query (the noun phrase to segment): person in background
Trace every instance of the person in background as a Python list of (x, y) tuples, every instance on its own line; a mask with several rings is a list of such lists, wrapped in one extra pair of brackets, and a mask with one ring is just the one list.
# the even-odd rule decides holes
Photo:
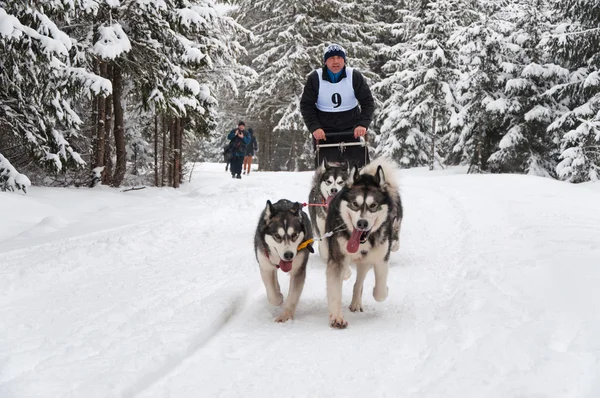
[(228, 135), (228, 139), (230, 140), (231, 144), (232, 159), (231, 160), (231, 174), (233, 178), (241, 179), (242, 167), (243, 162), (246, 152), (246, 147), (250, 142), (250, 138), (248, 134), (245, 130), (245, 122), (239, 121), (237, 129), (232, 129)]
[(250, 137), (250, 141), (247, 146), (245, 155), (243, 163), (243, 174), (250, 174), (251, 169), (252, 161), (255, 151), (258, 151), (257, 141), (252, 128), (250, 128), (247, 130)]
[(225, 171), (227, 172), (229, 169), (232, 157), (232, 154), (231, 141), (225, 145), (223, 150), (224, 162), (226, 163), (226, 167)]

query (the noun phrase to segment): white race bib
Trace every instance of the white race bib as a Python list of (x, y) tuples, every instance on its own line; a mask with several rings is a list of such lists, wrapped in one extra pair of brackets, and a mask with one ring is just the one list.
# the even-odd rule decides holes
[(318, 110), (325, 112), (342, 112), (351, 110), (358, 106), (358, 102), (354, 94), (353, 83), (353, 69), (346, 67), (346, 78), (344, 78), (337, 83), (332, 83), (326, 80), (323, 80), (323, 67), (317, 70), (319, 81), (319, 88), (318, 97), (316, 105)]

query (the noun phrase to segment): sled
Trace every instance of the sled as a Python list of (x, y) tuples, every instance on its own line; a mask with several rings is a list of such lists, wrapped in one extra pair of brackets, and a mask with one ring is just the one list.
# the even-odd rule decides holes
[(360, 168), (369, 163), (368, 143), (366, 137), (360, 137), (360, 141), (355, 141), (354, 135), (354, 131), (345, 131), (343, 132), (334, 132), (326, 133), (327, 140), (316, 140), (315, 145), (316, 159), (316, 167), (319, 167), (324, 158), (328, 162), (347, 163), (350, 168), (356, 165)]

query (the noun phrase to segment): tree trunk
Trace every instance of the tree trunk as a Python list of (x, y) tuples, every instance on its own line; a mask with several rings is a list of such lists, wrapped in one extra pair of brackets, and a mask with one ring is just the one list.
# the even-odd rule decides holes
[(163, 114), (161, 118), (162, 120), (162, 154), (161, 177), (161, 186), (165, 186), (166, 170), (166, 165), (167, 159), (166, 161), (167, 151), (167, 125), (168, 127), (167, 120), (167, 116)]
[(175, 126), (176, 122), (175, 118), (169, 118), (169, 124), (168, 122), (169, 130), (169, 138), (168, 161), (168, 171), (167, 175), (168, 177), (167, 186), (173, 186), (173, 170), (174, 158), (175, 136)]
[[(98, 107), (98, 113), (97, 138), (96, 136), (97, 144), (97, 149), (95, 167), (100, 167), (104, 166), (104, 157), (106, 137), (106, 128), (105, 124), (106, 114), (106, 98), (97, 95)], [(107, 66), (105, 62), (100, 62), (100, 76), (105, 77), (107, 74)]]
[(155, 109), (154, 128), (154, 182), (156, 187), (160, 186), (159, 185), (159, 179), (158, 158), (158, 142), (159, 138), (158, 127), (158, 114)]
[[(104, 164), (105, 170), (102, 175), (102, 181), (104, 185), (112, 185), (112, 171), (113, 167), (112, 154), (112, 143), (111, 139), (112, 135), (112, 117), (113, 113), (112, 104), (113, 96), (112, 94), (105, 98), (105, 120), (104, 124), (105, 130)], [(106, 65), (106, 78), (112, 81), (112, 65)]]
[[(94, 153), (93, 155), (92, 170), (104, 166), (106, 131), (105, 127), (106, 117), (106, 112), (105, 108), (106, 102), (106, 98), (100, 95), (96, 95), (93, 102), (93, 118), (96, 131), (94, 139)], [(99, 66), (98, 76), (105, 77), (107, 73), (106, 63), (100, 61)], [(92, 175), (91, 187), (95, 186), (102, 181), (102, 176), (103, 170), (98, 178), (95, 172)]]
[(432, 118), (432, 124), (431, 145), (431, 152), (429, 170), (434, 170), (435, 156), (435, 149), (436, 127), (436, 112), (434, 108)]
[(184, 175), (183, 174), (183, 135), (184, 131), (185, 121), (184, 119), (180, 119), (179, 128), (179, 175), (180, 183), (183, 182)]
[[(97, 95), (95, 100), (97, 112), (96, 126), (95, 149), (95, 160), (93, 166), (94, 169), (99, 168), (104, 166), (105, 147), (106, 133), (105, 126), (106, 112), (105, 110), (106, 98)], [(92, 186), (95, 186), (98, 181), (94, 181)], [(101, 173), (105, 173), (103, 169)]]
[(126, 148), (124, 128), (124, 119), (122, 103), (122, 71), (119, 65), (114, 64), (113, 69), (113, 95), (114, 117), (114, 130), (116, 154), (116, 164), (113, 182), (113, 186), (118, 187), (122, 184), (125, 176), (126, 168)]
[(275, 161), (274, 163), (275, 144), (274, 133), (272, 128), (270, 128), (269, 131), (268, 135), (269, 135), (267, 152), (268, 166), (268, 170), (270, 171), (274, 171)]
[(293, 162), (291, 165), (291, 171), (299, 171), (298, 164), (298, 158), (296, 148), (297, 150), (297, 134), (296, 132), (288, 131), (289, 136), (292, 138), (291, 142), (290, 153), (290, 157)]
[(176, 118), (173, 122), (173, 128), (172, 132), (173, 138), (173, 186), (175, 188), (179, 188), (180, 184), (180, 161), (181, 157), (180, 144), (180, 136), (181, 118)]
[[(483, 156), (482, 152), (483, 148), (483, 136), (480, 132), (479, 138), (478, 136), (477, 151), (477, 157), (478, 173), (479, 171), (480, 173), (483, 168)], [(480, 126), (480, 130), (481, 132), (481, 128)]]
[(267, 140), (266, 153), (264, 154), (266, 161), (266, 165), (265, 169), (268, 171), (273, 171), (274, 164), (273, 160), (274, 156), (274, 135), (271, 123), (270, 125), (269, 123), (268, 128), (266, 135), (267, 135)]

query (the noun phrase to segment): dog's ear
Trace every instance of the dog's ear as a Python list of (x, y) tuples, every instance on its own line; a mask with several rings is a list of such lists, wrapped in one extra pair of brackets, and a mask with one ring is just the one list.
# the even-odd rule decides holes
[(272, 204), (270, 200), (267, 200), (266, 204), (265, 213), (265, 217), (264, 215), (265, 220), (267, 220), (271, 217), (274, 212), (274, 209)]
[(351, 169), (349, 175), (346, 186), (347, 185), (349, 187), (353, 185), (358, 180), (360, 173), (359, 175), (359, 170), (357, 165), (354, 165)]
[(299, 216), (302, 208), (302, 204), (298, 202), (295, 202), (292, 207), (290, 211), (294, 214), (294, 215)]
[(375, 180), (378, 185), (383, 188), (386, 184), (385, 176), (384, 173), (383, 169), (381, 165), (379, 165), (376, 172), (375, 176)]
[(348, 160), (346, 159), (341, 165), (342, 169), (346, 171), (347, 172), (349, 172), (349, 168), (350, 169)]
[(313, 246), (312, 248), (312, 244), (308, 244), (310, 245), (307, 245), (307, 248), (310, 253), (314, 253), (315, 252)]
[(321, 165), (322, 170), (325, 171), (329, 169), (330, 168), (326, 158), (324, 157), (322, 162)]

